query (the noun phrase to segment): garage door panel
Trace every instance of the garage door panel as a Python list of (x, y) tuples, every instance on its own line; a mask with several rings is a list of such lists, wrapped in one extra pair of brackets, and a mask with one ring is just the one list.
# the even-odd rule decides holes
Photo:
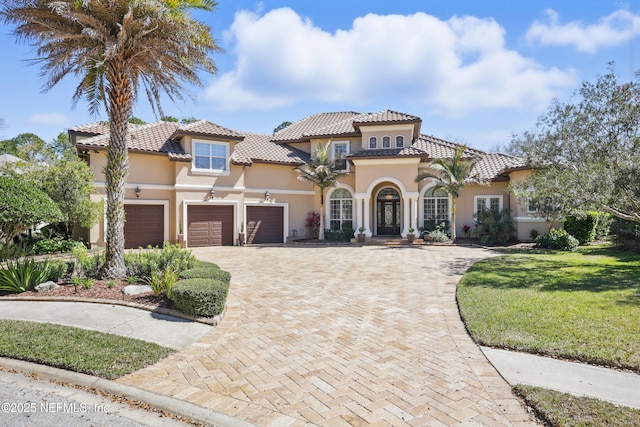
[(191, 247), (229, 245), (233, 245), (233, 206), (189, 206), (188, 211), (188, 245)]
[(247, 206), (247, 242), (256, 244), (263, 243), (283, 243), (283, 229), (284, 209), (281, 207)]
[(125, 249), (133, 248), (150, 246), (162, 246), (164, 239), (164, 209), (163, 205), (149, 205), (129, 204), (125, 206), (125, 225), (124, 229), (125, 241)]

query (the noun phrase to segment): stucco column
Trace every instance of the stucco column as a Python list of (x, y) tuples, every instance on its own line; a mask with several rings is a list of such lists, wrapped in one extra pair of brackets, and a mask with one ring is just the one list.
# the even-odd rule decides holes
[(419, 192), (408, 192), (403, 195), (404, 207), (404, 228), (402, 232), (402, 236), (405, 237), (409, 232), (409, 228), (414, 228), (414, 234), (416, 234), (417, 228), (417, 201), (419, 198)]
[(409, 232), (408, 230), (410, 226), (409, 224), (410, 220), (410, 198), (406, 193), (403, 197), (403, 229), (401, 233), (402, 237), (405, 238)]
[(354, 194), (354, 206), (353, 217), (355, 221), (354, 228), (355, 234), (354, 232), (354, 237), (357, 237), (358, 229), (363, 226), (363, 214), (362, 210), (363, 196), (358, 194)]
[(369, 195), (365, 195), (364, 200), (363, 198), (364, 206), (364, 226), (366, 230), (365, 231), (366, 236), (369, 238), (373, 235), (372, 229), (370, 223), (370, 201), (371, 199)]
[(418, 231), (417, 220), (418, 222), (418, 198), (413, 196), (412, 200), (412, 204), (411, 223), (411, 227), (415, 229), (414, 234), (419, 234)]

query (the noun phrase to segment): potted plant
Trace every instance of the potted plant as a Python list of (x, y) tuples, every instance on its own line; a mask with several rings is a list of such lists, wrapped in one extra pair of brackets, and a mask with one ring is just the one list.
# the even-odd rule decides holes
[(415, 230), (413, 227), (411, 227), (408, 229), (407, 240), (409, 244), (413, 244), (413, 243), (415, 239), (415, 234), (413, 234)]
[(359, 234), (358, 232), (357, 238), (358, 242), (362, 242), (361, 243), (365, 241), (365, 236), (364, 231), (366, 230), (365, 227), (359, 227), (358, 230)]
[(244, 224), (243, 221), (240, 225), (240, 231), (238, 237), (238, 241), (240, 246), (243, 246), (245, 243), (245, 241)]

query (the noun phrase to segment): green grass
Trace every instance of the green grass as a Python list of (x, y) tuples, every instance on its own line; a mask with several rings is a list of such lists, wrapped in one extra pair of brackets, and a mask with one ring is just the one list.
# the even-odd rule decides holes
[(640, 410), (617, 406), (613, 404), (596, 399), (585, 397), (578, 397), (559, 392), (531, 386), (518, 385), (513, 388), (516, 395), (524, 399), (526, 404), (533, 408), (539, 418), (549, 425), (566, 427), (581, 426), (600, 426), (617, 427), (636, 426), (640, 425)]
[(116, 335), (64, 326), (12, 320), (0, 320), (0, 356), (33, 362), (110, 379), (114, 379), (156, 362), (172, 353), (174, 350), (152, 343)]
[(465, 275), (459, 284), (457, 296), (461, 314), (471, 335), (478, 344), (583, 361), (590, 363), (640, 371), (640, 255), (603, 246), (582, 248), (576, 252), (516, 252), (477, 263)]

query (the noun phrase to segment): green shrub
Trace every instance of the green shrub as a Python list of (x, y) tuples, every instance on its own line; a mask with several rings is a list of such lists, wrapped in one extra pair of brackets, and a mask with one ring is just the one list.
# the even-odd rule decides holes
[(48, 280), (50, 273), (49, 261), (37, 262), (32, 259), (25, 259), (12, 262), (7, 262), (5, 268), (0, 269), (0, 291), (4, 291), (8, 292), (17, 293), (33, 290), (35, 286)]
[(47, 280), (57, 282), (62, 278), (69, 275), (73, 272), (73, 263), (65, 261), (59, 260), (50, 260), (49, 263), (49, 274)]
[(564, 228), (568, 233), (576, 238), (580, 245), (586, 245), (592, 242), (596, 234), (597, 214), (594, 212), (583, 212), (578, 214), (567, 216), (564, 223)]
[(610, 232), (611, 227), (614, 217), (610, 214), (606, 212), (599, 212), (595, 211), (593, 212), (596, 216), (595, 235), (595, 239), (599, 240), (603, 240), (609, 238), (611, 231)]
[(325, 230), (325, 240), (330, 241), (336, 241), (349, 242), (354, 236), (355, 231), (352, 227), (348, 226), (344, 226), (339, 230), (328, 230), (330, 229)]
[(221, 313), (224, 309), (229, 288), (229, 282), (224, 280), (216, 280), (199, 278), (179, 280), (173, 287), (171, 298), (178, 310), (195, 316), (212, 317)]
[(152, 275), (144, 280), (151, 286), (153, 294), (156, 296), (161, 296), (159, 295), (164, 294), (171, 299), (173, 286), (176, 282), (178, 280), (178, 276), (175, 270), (171, 267), (161, 271), (156, 271), (151, 274)]
[(95, 279), (99, 278), (101, 269), (105, 262), (105, 255), (104, 251), (99, 251), (91, 255), (84, 245), (77, 245), (72, 250), (72, 254), (76, 261), (76, 267), (75, 269), (78, 274)]
[(568, 251), (575, 250), (579, 245), (578, 240), (562, 229), (551, 229), (549, 233), (538, 237), (536, 240), (536, 247)]
[(14, 243), (6, 244), (0, 242), (0, 262), (10, 259), (14, 259), (23, 258), (30, 255), (33, 255), (33, 249), (32, 244), (30, 240), (26, 240), (18, 243)]
[(165, 242), (162, 249), (156, 247), (154, 248), (140, 249), (136, 251), (132, 251), (125, 254), (125, 264), (128, 276), (133, 276), (149, 278), (155, 271), (163, 271), (169, 268), (173, 269), (177, 272), (192, 268), (196, 265), (196, 260), (190, 250), (181, 249), (178, 244), (172, 244)]
[(449, 240), (450, 238), (445, 232), (438, 229), (426, 233), (426, 236), (428, 236), (430, 241), (435, 242), (444, 242)]
[(425, 220), (424, 222), (423, 231), (427, 234), (432, 231), (439, 230), (445, 232), (450, 229), (450, 222), (447, 220)]
[(67, 240), (59, 238), (44, 238), (36, 241), (33, 245), (33, 252), (36, 254), (49, 254), (54, 253), (69, 252), (77, 245), (82, 245), (84, 243), (73, 240)]
[(640, 223), (624, 220), (614, 216), (611, 223), (611, 232), (614, 243), (621, 249), (632, 250), (640, 252)]
[(504, 209), (500, 212), (490, 209), (478, 214), (478, 224), (473, 233), (479, 238), (482, 245), (506, 245), (513, 237), (514, 232), (516, 231), (511, 218), (509, 209)]
[(217, 267), (205, 266), (203, 267), (197, 267), (183, 271), (178, 275), (181, 279), (204, 278), (209, 279), (220, 280), (229, 282), (232, 275), (228, 272)]

